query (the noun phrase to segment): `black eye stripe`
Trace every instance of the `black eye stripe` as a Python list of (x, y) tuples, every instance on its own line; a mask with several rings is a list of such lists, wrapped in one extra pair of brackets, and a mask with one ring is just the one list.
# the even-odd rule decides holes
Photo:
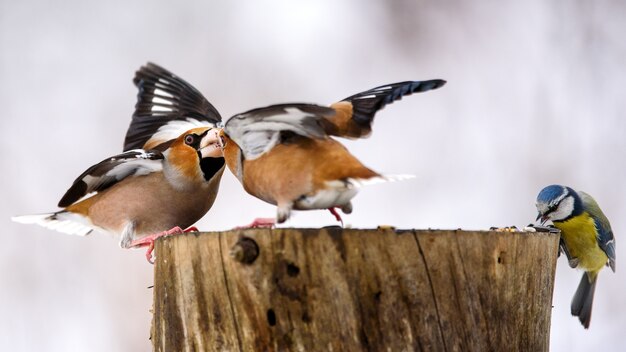
[(212, 128), (208, 128), (210, 129), (205, 130), (205, 132), (204, 132), (198, 136), (199, 138), (200, 139), (201, 139), (208, 134), (208, 132), (212, 130)]
[(554, 212), (558, 207), (560, 203), (561, 202), (554, 204), (553, 204), (549, 206), (548, 207), (547, 212), (546, 210), (546, 214)]

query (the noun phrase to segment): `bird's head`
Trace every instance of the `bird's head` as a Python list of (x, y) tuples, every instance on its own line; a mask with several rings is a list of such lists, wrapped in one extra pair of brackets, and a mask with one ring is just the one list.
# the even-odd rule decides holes
[(229, 137), (225, 132), (224, 129), (220, 129), (218, 133), (218, 142), (221, 149), (223, 150), (225, 149), (227, 145), (232, 143), (232, 141)]
[(168, 163), (189, 179), (196, 179), (201, 177), (208, 182), (215, 174), (221, 170), (224, 165), (224, 160), (222, 150), (220, 146), (219, 129), (211, 127), (198, 127), (187, 131), (179, 136), (170, 146), (165, 153)]
[(228, 154), (232, 154), (240, 149), (238, 145), (233, 141), (223, 129), (221, 129), (218, 134), (218, 142), (220, 147), (223, 152), (224, 157), (228, 159)]
[(553, 221), (563, 221), (575, 215), (575, 211), (579, 202), (579, 198), (576, 192), (571, 188), (559, 185), (550, 185), (541, 190), (537, 197), (536, 203), (536, 207), (538, 211), (537, 221), (540, 221), (541, 225), (545, 224), (548, 220)]
[(226, 132), (222, 129), (219, 133), (219, 142), (227, 165), (231, 171), (237, 178), (241, 180), (243, 176), (242, 171), (242, 159), (243, 155), (239, 145), (232, 140)]

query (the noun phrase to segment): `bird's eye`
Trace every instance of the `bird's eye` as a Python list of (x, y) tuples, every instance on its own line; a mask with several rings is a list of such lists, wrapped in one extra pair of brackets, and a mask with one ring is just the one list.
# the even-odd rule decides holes
[(195, 140), (195, 136), (191, 134), (187, 135), (186, 135), (184, 140), (187, 145), (191, 145), (194, 144)]

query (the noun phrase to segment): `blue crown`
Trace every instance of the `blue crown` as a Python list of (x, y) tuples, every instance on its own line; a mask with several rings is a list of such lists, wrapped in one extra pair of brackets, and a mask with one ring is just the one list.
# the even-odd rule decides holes
[(548, 203), (553, 200), (557, 198), (563, 194), (565, 187), (560, 185), (551, 185), (546, 187), (541, 190), (537, 197), (537, 202)]

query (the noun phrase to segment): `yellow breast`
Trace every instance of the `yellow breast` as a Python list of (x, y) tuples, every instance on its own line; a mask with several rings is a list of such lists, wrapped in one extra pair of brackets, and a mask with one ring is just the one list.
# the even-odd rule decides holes
[(595, 273), (602, 269), (608, 259), (606, 255), (598, 245), (597, 240), (597, 230), (593, 218), (587, 213), (583, 211), (583, 214), (574, 217), (566, 221), (553, 223), (561, 231), (561, 235), (569, 251), (571, 256), (579, 259), (579, 267), (587, 271)]

